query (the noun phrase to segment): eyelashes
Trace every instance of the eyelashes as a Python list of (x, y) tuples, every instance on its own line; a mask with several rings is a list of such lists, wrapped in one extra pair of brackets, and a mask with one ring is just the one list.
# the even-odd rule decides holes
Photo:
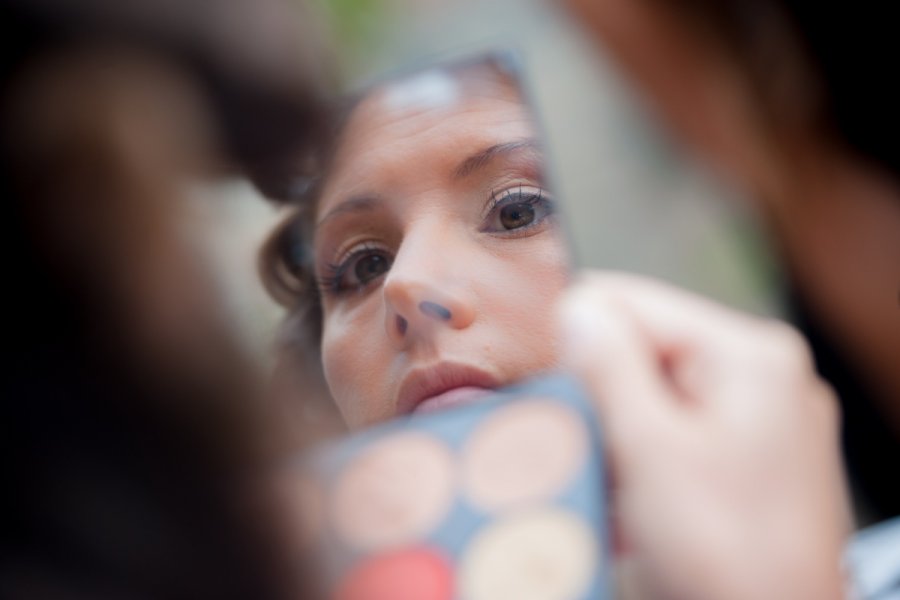
[(545, 224), (546, 219), (556, 213), (553, 201), (544, 196), (544, 189), (520, 186), (516, 188), (508, 188), (498, 193), (492, 193), (487, 215), (483, 220), (481, 231), (508, 235), (521, 236), (530, 234), (532, 229)]
[(393, 259), (389, 252), (377, 245), (367, 242), (356, 248), (336, 263), (328, 263), (324, 266), (322, 275), (316, 279), (320, 292), (329, 295), (340, 295), (348, 292), (361, 290), (373, 281), (379, 278), (390, 269)]
[[(478, 231), (502, 238), (522, 238), (539, 233), (548, 226), (555, 211), (554, 203), (541, 187), (520, 185), (492, 193), (482, 217)], [(379, 281), (392, 268), (395, 253), (380, 244), (370, 240), (357, 245), (341, 255), (335, 262), (324, 262), (315, 281), (321, 295), (331, 297), (340, 297), (362, 292)], [(446, 218), (453, 218), (449, 210)]]

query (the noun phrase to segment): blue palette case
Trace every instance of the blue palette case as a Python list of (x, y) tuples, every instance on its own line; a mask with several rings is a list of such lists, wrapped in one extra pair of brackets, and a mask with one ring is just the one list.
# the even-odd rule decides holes
[(323, 582), (331, 597), (343, 600), (460, 599), (471, 600), (592, 600), (609, 598), (609, 549), (600, 434), (589, 400), (577, 380), (564, 376), (551, 376), (504, 389), (477, 403), (443, 411), (401, 418), (366, 430), (320, 448), (303, 460), (304, 495), (311, 537)]

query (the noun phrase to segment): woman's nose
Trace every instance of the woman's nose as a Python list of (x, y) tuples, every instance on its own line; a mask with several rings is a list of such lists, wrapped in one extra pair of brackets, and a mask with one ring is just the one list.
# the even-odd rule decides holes
[(469, 326), (475, 319), (475, 307), (467, 292), (459, 287), (459, 282), (444, 278), (434, 269), (428, 269), (428, 265), (420, 265), (418, 269), (411, 265), (400, 264), (397, 260), (388, 273), (383, 286), (386, 312), (385, 327), (390, 338), (399, 343), (406, 343), (412, 336), (420, 336), (439, 328), (463, 329)]

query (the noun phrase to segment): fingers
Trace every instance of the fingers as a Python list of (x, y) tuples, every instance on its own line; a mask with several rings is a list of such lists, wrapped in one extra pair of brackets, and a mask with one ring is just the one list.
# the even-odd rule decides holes
[(786, 325), (741, 314), (661, 283), (623, 274), (593, 272), (568, 292), (559, 309), (565, 331), (566, 365), (582, 377), (596, 403), (618, 487), (619, 524), (661, 583), (687, 597), (771, 597), (772, 590), (787, 590), (783, 597), (823, 598), (831, 588), (842, 539), (845, 512), (833, 395), (814, 372), (808, 348), (800, 335)]
[[(602, 349), (603, 357), (595, 356), (591, 367), (582, 366), (581, 371), (606, 372), (615, 379), (629, 379), (637, 375), (633, 367), (637, 349), (641, 350), (645, 371), (650, 365), (655, 373), (654, 386), (668, 391), (667, 400), (682, 405), (712, 403), (704, 408), (738, 407), (747, 411), (746, 390), (757, 390), (764, 384), (802, 385), (814, 376), (810, 354), (803, 338), (787, 325), (742, 314), (662, 283), (626, 274), (592, 272), (585, 275), (570, 291), (561, 305), (573, 352), (585, 359), (591, 354), (591, 347)], [(600, 322), (604, 331), (585, 339), (592, 330), (577, 323), (588, 323), (590, 319)], [(606, 381), (604, 387), (626, 385), (618, 381)], [(629, 381), (628, 386), (640, 385)]]
[(645, 432), (655, 424), (666, 423), (675, 409), (671, 397), (673, 392), (663, 373), (663, 368), (652, 346), (637, 328), (631, 316), (599, 287), (594, 285), (581, 285), (567, 295), (560, 307), (560, 317), (567, 345), (565, 363), (585, 382), (593, 399), (606, 435), (614, 439), (610, 446), (622, 451), (621, 456), (634, 456), (629, 448), (647, 441)]
[(660, 350), (676, 350), (685, 346), (692, 349), (699, 347), (730, 345), (758, 327), (762, 320), (727, 308), (707, 299), (658, 281), (624, 273), (591, 271), (583, 273), (572, 292), (577, 294), (584, 288), (590, 289), (594, 297), (603, 296), (618, 304), (632, 316), (656, 348)]

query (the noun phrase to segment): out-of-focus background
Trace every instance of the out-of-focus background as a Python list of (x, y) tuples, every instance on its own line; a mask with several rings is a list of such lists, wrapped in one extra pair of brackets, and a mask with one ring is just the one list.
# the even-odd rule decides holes
[[(514, 49), (522, 59), (526, 84), (549, 148), (551, 182), (567, 206), (577, 205), (577, 218), (568, 220), (578, 239), (576, 254), (581, 265), (630, 270), (661, 277), (757, 314), (781, 315), (781, 289), (779, 273), (750, 206), (730, 187), (678, 150), (644, 107), (644, 100), (625, 85), (619, 72), (554, 3), (540, 0), (415, 0), (323, 0), (317, 5), (335, 43), (341, 90), (352, 91), (390, 75), (451, 57), (468, 56), (487, 49)], [(262, 365), (272, 362), (272, 344), (282, 312), (266, 296), (255, 273), (256, 249), (281, 214), (245, 181), (238, 180), (195, 189), (194, 213), (205, 235), (202, 241), (217, 272), (222, 299)]]
[[(265, 598), (258, 590), (298, 581), (284, 538), (277, 502), (259, 480), (284, 453), (329, 434), (325, 412), (306, 411), (320, 394), (298, 357), (275, 349), (282, 312), (264, 293), (256, 268), (258, 248), (281, 214), (236, 173), (273, 176), (327, 133), (321, 96), (328, 87), (335, 96), (429, 64), (498, 49), (515, 50), (548, 147), (550, 183), (567, 208), (579, 264), (652, 274), (750, 312), (779, 315), (789, 299), (791, 316), (811, 342), (816, 365), (841, 396), (844, 446), (863, 524), (896, 515), (900, 506), (893, 466), (900, 451), (896, 321), (898, 241), (896, 98), (886, 78), (896, 36), (874, 2), (853, 11), (814, 7), (794, 17), (805, 33), (794, 41), (774, 2), (703, 2), (714, 12), (671, 27), (672, 45), (660, 44), (653, 64), (667, 85), (628, 69), (655, 97), (657, 111), (717, 169), (760, 191), (757, 205), (686, 156), (649, 114), (647, 99), (632, 91), (599, 45), (609, 43), (619, 61), (653, 52), (654, 30), (627, 30), (630, 49), (602, 26), (615, 21), (605, 9), (637, 6), (632, 2), (581, 2), (586, 28), (551, 0), (0, 0), (2, 100), (0, 104), (0, 187), (7, 204), (9, 338), (0, 439), (4, 445), (0, 597)], [(789, 298), (757, 218), (753, 206), (762, 206), (790, 278)], [(699, 31), (711, 38), (679, 61), (672, 51)], [(719, 100), (746, 96), (746, 113), (718, 115)], [(266, 378), (246, 364), (246, 353), (266, 372), (278, 361), (287, 367)], [(706, 58), (725, 54), (724, 66), (702, 73)], [(661, 7), (680, 15), (683, 2), (653, 2)], [(673, 93), (678, 110), (660, 111)], [(298, 407), (309, 420), (283, 414)], [(280, 393), (280, 371), (290, 372)], [(810, 43), (809, 56), (794, 47)]]

